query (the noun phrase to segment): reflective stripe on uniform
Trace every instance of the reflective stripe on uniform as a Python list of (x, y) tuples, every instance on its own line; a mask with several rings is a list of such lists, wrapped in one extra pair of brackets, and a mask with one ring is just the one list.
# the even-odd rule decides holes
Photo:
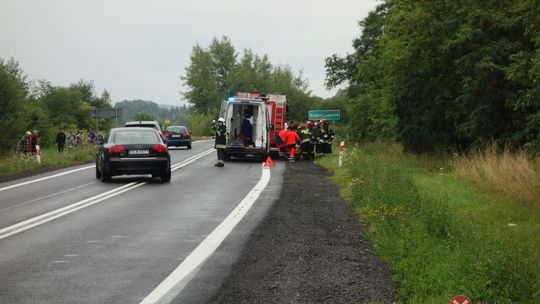
[(217, 149), (225, 149), (226, 147), (226, 145), (222, 144), (216, 144), (215, 147)]
[(224, 164), (224, 161), (222, 160), (217, 160), (217, 163), (220, 164)]

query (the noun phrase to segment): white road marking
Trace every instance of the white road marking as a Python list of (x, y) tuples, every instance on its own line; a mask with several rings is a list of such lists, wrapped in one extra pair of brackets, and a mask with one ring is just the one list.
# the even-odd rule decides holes
[(173, 172), (183, 167), (184, 167), (198, 159), (203, 157), (212, 153), (215, 149), (212, 148), (202, 152), (202, 153), (199, 154), (189, 158), (180, 163), (171, 166), (171, 172)]
[(78, 257), (81, 255), (77, 254), (68, 254), (64, 255), (64, 257)]
[(74, 191), (78, 189), (83, 188), (90, 185), (94, 184), (97, 182), (93, 182), (91, 183), (85, 184), (72, 188), (62, 191), (45, 196), (36, 198), (22, 203), (19, 203), (15, 205), (1, 209), (0, 208), (0, 212), (19, 207), (35, 202), (41, 200), (53, 197), (70, 192)]
[(169, 303), (180, 293), (181, 289), (177, 287), (178, 284), (192, 274), (198, 267), (204, 263), (207, 259), (218, 247), (245, 215), (265, 188), (270, 180), (270, 170), (263, 170), (259, 181), (230, 214), (198, 245), (196, 249), (189, 254), (177, 268), (140, 303), (143, 304)]
[(54, 178), (80, 171), (89, 169), (95, 167), (95, 165), (91, 165), (91, 166), (82, 167), (82, 168), (75, 169), (45, 177), (32, 180), (25, 182), (12, 185), (1, 188), (0, 187), (0, 192), (3, 191), (15, 188), (34, 183)]
[[(0, 240), (16, 234), (51, 221), (79, 210), (93, 205), (123, 193), (147, 184), (147, 182), (132, 182), (127, 184), (100, 194), (94, 196), (72, 204), (49, 212), (4, 228), (0, 230)], [(185, 166), (207, 155), (213, 151), (213, 149), (209, 149), (174, 165), (175, 166), (173, 171)]]
[(146, 184), (146, 182), (132, 182), (125, 185), (95, 196), (86, 199), (81, 201), (55, 210), (16, 224), (10, 226), (0, 230), (0, 239), (2, 239), (40, 225), (51, 221), (55, 219), (66, 215), (113, 197), (125, 192)]

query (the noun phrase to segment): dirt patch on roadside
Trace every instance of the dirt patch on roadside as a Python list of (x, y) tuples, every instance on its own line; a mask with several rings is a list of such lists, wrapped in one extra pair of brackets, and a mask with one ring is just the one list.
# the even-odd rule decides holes
[(383, 303), (392, 303), (395, 297), (387, 265), (376, 255), (371, 245), (363, 236), (363, 228), (348, 204), (339, 197), (337, 186), (330, 181), (328, 172), (321, 167), (309, 162), (297, 162), (287, 165), (284, 177), (284, 186), (280, 197), (251, 237), (240, 260), (234, 267), (231, 275), (212, 299), (210, 303)]

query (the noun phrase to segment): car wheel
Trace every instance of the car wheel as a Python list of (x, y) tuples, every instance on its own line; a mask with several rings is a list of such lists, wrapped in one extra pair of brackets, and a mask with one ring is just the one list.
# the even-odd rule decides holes
[(96, 163), (95, 172), (96, 179), (101, 179), (101, 172), (100, 172), (97, 164)]
[(101, 170), (101, 181), (105, 183), (105, 182), (109, 182), (111, 179), (111, 174), (107, 172), (104, 171), (106, 170)]
[(164, 171), (161, 176), (161, 182), (164, 183), (169, 183), (171, 179), (171, 171), (170, 166), (165, 170)]
[(187, 145), (187, 149), (192, 149), (192, 147), (191, 143)]

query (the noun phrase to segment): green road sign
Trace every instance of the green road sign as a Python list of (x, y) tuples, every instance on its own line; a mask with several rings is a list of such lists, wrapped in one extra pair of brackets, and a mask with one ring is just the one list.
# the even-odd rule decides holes
[(320, 120), (325, 119), (331, 121), (335, 121), (340, 120), (340, 110), (310, 110), (308, 113), (308, 119), (311, 120)]

